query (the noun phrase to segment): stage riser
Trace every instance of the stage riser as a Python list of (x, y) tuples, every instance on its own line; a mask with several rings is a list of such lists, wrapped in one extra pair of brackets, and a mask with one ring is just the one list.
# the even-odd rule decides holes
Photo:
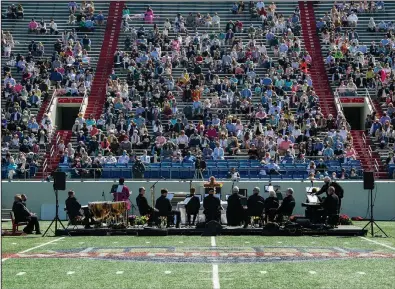
[[(160, 229), (131, 228), (131, 229), (116, 230), (106, 229), (82, 229), (60, 230), (56, 230), (56, 236), (67, 236), (68, 234), (72, 236), (113, 236), (117, 235), (140, 236), (174, 236), (178, 235), (195, 236), (201, 236), (206, 231), (203, 229)], [(291, 232), (281, 229), (278, 231), (266, 231), (262, 229), (243, 229), (223, 228), (219, 235), (238, 236), (262, 236), (266, 237), (275, 236), (346, 236), (366, 236), (368, 230), (357, 229), (353, 228), (347, 229), (314, 230), (304, 229), (300, 232)]]

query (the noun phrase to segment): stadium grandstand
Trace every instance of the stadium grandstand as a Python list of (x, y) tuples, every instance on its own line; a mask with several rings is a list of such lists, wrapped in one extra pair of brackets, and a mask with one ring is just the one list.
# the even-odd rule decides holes
[[(43, 10), (43, 15), (37, 18), (29, 5), (22, 6), (23, 16), (11, 3), (3, 2), (7, 6), (3, 28), (3, 112), (2, 116), (3, 148), (2, 178), (45, 178), (55, 170), (65, 171), (72, 178), (135, 178), (132, 171), (143, 170), (143, 178), (194, 178), (197, 167), (203, 166), (202, 177), (226, 178), (231, 168), (238, 168), (241, 178), (262, 179), (272, 178), (291, 179), (323, 178), (328, 175), (340, 179), (361, 179), (363, 169), (375, 171), (380, 178), (392, 178), (393, 153), (392, 107), (391, 48), (385, 56), (383, 69), (374, 67), (375, 76), (387, 71), (385, 97), (376, 98), (381, 86), (366, 81), (362, 71), (358, 75), (358, 88), (353, 96), (369, 103), (372, 111), (361, 109), (353, 120), (361, 129), (353, 131), (342, 110), (342, 101), (334, 101), (344, 89), (344, 83), (339, 86), (333, 79), (335, 60), (329, 67), (327, 55), (340, 37), (352, 32), (365, 43), (371, 43), (367, 27), (370, 13), (363, 12), (356, 27), (337, 32), (330, 22), (322, 24), (324, 14), (329, 18), (331, 3), (317, 5), (317, 24), (328, 39), (323, 41), (320, 55), (320, 41), (300, 14), (312, 12), (280, 2), (265, 10), (249, 5), (243, 6), (243, 16), (227, 7), (220, 7), (212, 14), (213, 4), (203, 4), (198, 16), (182, 10), (173, 15), (163, 8), (164, 3), (151, 4), (133, 2), (134, 8), (131, 13), (128, 3), (113, 2), (111, 11), (119, 9), (121, 21), (115, 21), (116, 15), (111, 15), (111, 23), (103, 24), (109, 5), (100, 4), (87, 14), (62, 11), (55, 17), (46, 5), (57, 11), (57, 4), (41, 3), (36, 9)], [(353, 57), (347, 54), (341, 59), (342, 79), (355, 78), (353, 70), (346, 72)], [(391, 28), (378, 43), (391, 47)], [(367, 71), (371, 57), (362, 55), (366, 60), (360, 68)], [(377, 116), (384, 127), (370, 129)], [(343, 14), (354, 9), (346, 5), (340, 9)], [(381, 105), (390, 111), (382, 116), (376, 113), (382, 110)], [(73, 107), (69, 109), (59, 109), (60, 104)], [(274, 21), (271, 14), (279, 15), (279, 21)], [(137, 159), (143, 159), (142, 164), (134, 165)], [(330, 82), (324, 80), (325, 68)], [(8, 13), (10, 9), (16, 9), (14, 14)], [(366, 117), (366, 123), (359, 122)], [(310, 4), (305, 9), (313, 9)]]
[[(306, 279), (295, 270), (295, 285), (290, 287), (285, 279), (270, 279), (268, 288), (366, 288), (366, 282), (356, 281), (355, 272), (362, 278), (368, 277), (384, 288), (393, 288), (394, 274), (378, 268), (393, 268), (395, 242), (393, 237), (380, 242), (365, 236), (395, 234), (394, 224), (390, 222), (375, 224), (373, 216), (373, 205), (378, 220), (389, 221), (395, 219), (395, 1), (225, 1), (221, 0), (201, 1), (26, 1), (1, 1), (1, 133), (2, 235), (48, 234), (54, 217), (54, 236), (74, 235), (41, 242), (3, 237), (4, 288), (69, 288), (85, 281), (92, 282), (90, 288), (103, 286), (123, 288), (263, 288), (255, 277), (225, 278), (226, 272), (235, 272), (237, 263), (264, 276), (274, 270), (287, 271), (272, 264), (264, 271), (257, 264), (270, 259), (271, 251), (296, 254), (280, 256), (281, 262), (304, 260), (309, 268)], [(334, 275), (315, 282), (312, 275), (317, 273), (308, 246), (317, 251), (316, 259), (331, 253), (326, 269), (334, 269)], [(38, 282), (26, 267), (40, 267), (40, 261), (59, 275), (61, 269), (76, 280), (61, 282), (42, 267), (45, 282)], [(120, 260), (134, 261), (107, 277), (103, 264), (93, 263), (103, 259), (121, 264)], [(136, 261), (165, 274), (162, 281), (147, 277)], [(195, 237), (177, 236), (169, 240), (167, 235), (203, 235), (213, 236), (207, 244), (197, 242), (199, 251), (193, 251)], [(279, 247), (250, 235), (277, 235)], [(131, 284), (120, 277), (129, 270), (135, 270), (137, 282)], [(99, 279), (77, 279), (78, 267)], [(370, 267), (367, 261), (352, 254), (368, 254), (378, 265)], [(332, 235), (316, 242), (298, 235)], [(357, 236), (347, 243), (334, 236)], [(92, 261), (92, 272), (85, 268), (84, 257)], [(349, 270), (340, 268), (343, 256), (350, 265)], [(67, 219), (67, 228), (58, 227), (58, 219)], [(196, 285), (188, 276), (195, 272), (199, 281)], [(112, 234), (125, 235), (121, 237), (91, 237)], [(208, 280), (204, 264), (212, 266)], [(181, 268), (183, 262), (191, 263), (191, 269)], [(138, 241), (126, 235), (142, 236)], [(205, 202), (214, 202), (218, 211)], [(207, 254), (212, 249), (223, 253)], [(68, 270), (68, 261), (76, 266)], [(340, 287), (335, 279), (345, 281)]]

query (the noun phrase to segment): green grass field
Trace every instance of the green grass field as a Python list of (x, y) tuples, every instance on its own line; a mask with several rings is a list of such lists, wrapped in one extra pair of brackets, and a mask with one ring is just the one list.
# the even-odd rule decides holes
[[(36, 236), (6, 237), (2, 238), (2, 288), (161, 288), (347, 288), (395, 288), (395, 222), (378, 222), (391, 238), (332, 237), (282, 237), (236, 236), (203, 237), (193, 236), (144, 237), (122, 236), (88, 237), (44, 237)], [(44, 231), (49, 222), (41, 222)], [(364, 222), (354, 224), (362, 227)], [(10, 226), (5, 222), (4, 227)]]

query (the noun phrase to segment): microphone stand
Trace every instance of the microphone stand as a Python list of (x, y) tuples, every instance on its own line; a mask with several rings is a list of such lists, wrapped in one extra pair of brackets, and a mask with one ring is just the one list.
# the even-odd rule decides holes
[(151, 193), (152, 205), (153, 209), (155, 206), (155, 188), (156, 184), (162, 179), (158, 179), (150, 188)]
[(314, 186), (314, 182), (312, 178), (311, 179), (311, 190), (310, 194), (311, 194)]
[(102, 193), (103, 200), (106, 201), (106, 199), (104, 191)]

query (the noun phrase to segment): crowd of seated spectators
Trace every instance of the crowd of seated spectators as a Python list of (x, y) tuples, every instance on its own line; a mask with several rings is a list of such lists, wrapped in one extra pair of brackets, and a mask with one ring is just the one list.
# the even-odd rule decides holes
[[(330, 12), (317, 22), (317, 29), (321, 35), (324, 42), (328, 46), (329, 52), (325, 62), (329, 67), (332, 80), (338, 87), (339, 96), (352, 96), (356, 95), (358, 88), (374, 89), (378, 101), (383, 104), (383, 115), (379, 117), (375, 112), (367, 117), (365, 124), (369, 134), (378, 142), (381, 149), (388, 148), (394, 152), (395, 130), (395, 112), (394, 108), (395, 98), (395, 25), (390, 19), (376, 24), (372, 16), (369, 21), (368, 26), (362, 28), (373, 33), (382, 33), (383, 37), (379, 43), (362, 43), (355, 28), (357, 24), (357, 14), (379, 11), (384, 10), (384, 1), (370, 1), (367, 7), (363, 2), (359, 3), (355, 2), (335, 3)], [(349, 18), (352, 14), (356, 20), (353, 24)], [(392, 157), (389, 157), (385, 164), (390, 164)]]
[[(57, 95), (83, 96), (89, 93), (93, 79), (93, 69), (90, 65), (89, 53), (91, 42), (87, 35), (78, 34), (75, 27), (60, 33), (53, 18), (48, 28), (43, 19), (38, 23), (33, 19), (28, 26), (28, 33), (33, 32), (41, 35), (50, 34), (59, 34), (60, 38), (55, 41), (53, 55), (46, 54), (42, 42), (33, 40), (26, 45), (26, 53), (13, 54), (12, 49), (15, 43), (11, 33), (2, 31), (2, 46), (3, 56), (6, 61), (3, 65), (2, 72), (2, 101), (6, 103), (2, 113), (1, 127), (2, 131), (2, 154), (3, 158), (2, 167), (5, 168), (9, 179), (16, 175), (21, 175), (19, 170), (24, 158), (12, 155), (9, 150), (18, 150), (23, 154), (26, 164), (37, 167), (37, 163), (40, 154), (45, 152), (53, 130), (52, 120), (45, 113), (39, 124), (31, 111), (31, 107), (40, 109), (43, 103), (51, 98), (51, 90), (56, 89)], [(86, 4), (84, 0), (80, 6), (81, 23), (84, 16), (92, 18), (94, 11), (93, 3)], [(14, 79), (14, 67), (21, 81)], [(21, 18), (16, 13), (17, 17), (6, 17), (17, 21)], [(95, 22), (100, 25), (104, 18), (100, 18)], [(34, 176), (35, 170), (31, 170), (30, 178)], [(23, 164), (23, 171), (28, 171)], [(36, 163), (31, 163), (32, 159)]]
[[(174, 20), (164, 19), (162, 25), (140, 26), (132, 25), (136, 18), (152, 21), (156, 17), (151, 7), (138, 16), (132, 15), (126, 6), (123, 10), (123, 29), (127, 36), (123, 48), (118, 48), (114, 56), (114, 69), (107, 82), (107, 98), (104, 112), (98, 120), (89, 115), (87, 119), (80, 115), (72, 129), (79, 142), (78, 148), (63, 144), (67, 158), (62, 160), (73, 168), (91, 168), (98, 160), (101, 165), (117, 162), (144, 160), (148, 163), (158, 161), (195, 162), (197, 157), (207, 160), (223, 160), (229, 156), (236, 157), (246, 151), (249, 159), (261, 161), (263, 169), (262, 174), (276, 172), (276, 166), (286, 163), (305, 164), (308, 170), (320, 178), (326, 175), (326, 171), (311, 169), (309, 158), (337, 161), (339, 165), (355, 160), (357, 155), (352, 147), (352, 138), (344, 117), (323, 116), (319, 103), (319, 96), (315, 93), (309, 71), (312, 60), (308, 52), (303, 50), (300, 39), (300, 14), (298, 8), (288, 18), (278, 12), (274, 3), (266, 7), (264, 2), (250, 3), (249, 12), (244, 12), (244, 4), (240, 1), (231, 9), (235, 19), (223, 25), (217, 13), (212, 16), (191, 13), (185, 18), (178, 13)], [(261, 17), (262, 23), (258, 26), (251, 25), (245, 29), (238, 14), (250, 13), (251, 18)], [(120, 79), (116, 73), (120, 69), (128, 73), (126, 79)], [(183, 69), (181, 76), (174, 80), (174, 68)], [(256, 68), (265, 68), (265, 74), (257, 75)], [(206, 27), (206, 31), (198, 32), (196, 27)], [(182, 99), (182, 104), (176, 101), (177, 95)], [(139, 150), (144, 150), (143, 156), (137, 155)], [(323, 138), (317, 136), (327, 130)], [(275, 58), (269, 57), (270, 52), (274, 54)]]

